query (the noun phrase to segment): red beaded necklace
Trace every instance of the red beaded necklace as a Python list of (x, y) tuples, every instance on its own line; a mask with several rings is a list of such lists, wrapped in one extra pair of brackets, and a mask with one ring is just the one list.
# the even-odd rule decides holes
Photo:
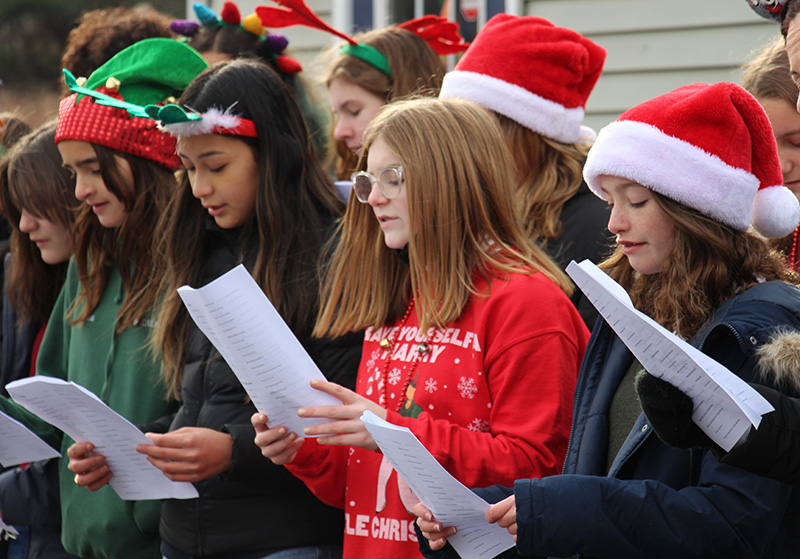
[[(398, 338), (410, 315), (414, 307), (415, 302), (413, 296), (398, 327), (394, 329), (391, 340), (388, 338), (383, 338), (379, 343), (380, 347), (389, 353), (384, 363), (382, 378), (382, 387), (379, 404), (388, 410), (387, 388), (389, 381), (389, 370), (392, 359), (392, 353)], [(417, 345), (415, 349), (417, 353), (407, 371), (405, 380), (399, 393), (397, 404), (394, 411), (399, 411), (403, 402), (403, 397), (412, 379), (418, 364), (423, 356), (430, 352), (430, 347), (424, 340)]]
[(800, 226), (794, 230), (793, 236), (792, 247), (790, 254), (790, 267), (793, 271), (797, 271), (796, 265), (797, 263), (798, 234), (800, 231)]

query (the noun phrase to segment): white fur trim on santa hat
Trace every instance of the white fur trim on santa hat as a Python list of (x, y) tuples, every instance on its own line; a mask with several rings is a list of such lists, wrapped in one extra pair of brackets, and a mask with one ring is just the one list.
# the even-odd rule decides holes
[(800, 221), (800, 204), (792, 191), (781, 185), (762, 188), (758, 191), (755, 197), (752, 225), (759, 233), (768, 238), (779, 238), (787, 236), (794, 231)]
[(470, 100), (486, 108), (499, 113), (549, 138), (565, 143), (576, 143), (580, 136), (580, 129), (585, 113), (582, 107), (569, 108), (535, 94), (522, 87), (487, 75), (474, 72), (454, 70), (445, 75), (439, 97), (443, 99), (455, 97)]
[(600, 188), (600, 177), (604, 175), (626, 178), (649, 188), (671, 199), (695, 209), (712, 218), (739, 230), (748, 230), (751, 221), (754, 198), (759, 186), (759, 179), (743, 169), (730, 166), (715, 155), (711, 154), (692, 144), (666, 134), (654, 126), (640, 122), (623, 120), (614, 122), (603, 128), (589, 153), (584, 169), (584, 176), (591, 190), (601, 199), (605, 199)]

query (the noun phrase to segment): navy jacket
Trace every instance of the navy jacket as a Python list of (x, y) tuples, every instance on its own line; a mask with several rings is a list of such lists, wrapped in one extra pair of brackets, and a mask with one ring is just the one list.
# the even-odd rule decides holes
[[(27, 559), (47, 558), (52, 559), (74, 558), (62, 548), (60, 537), (61, 529), (61, 515), (57, 465), (57, 460), (33, 463), (26, 471), (16, 466), (0, 473), (0, 509), (7, 524), (29, 525)], [(15, 380), (28, 377), (30, 373), (32, 348), (41, 324), (37, 322), (27, 323), (18, 328), (18, 317), (8, 299), (7, 293), (3, 289), (2, 304), (2, 368), (0, 374), (1, 395), (9, 398), (5, 385)], [(10, 274), (10, 258), (7, 253), (4, 259), (3, 276), (7, 278)]]
[[(674, 449), (663, 444), (649, 427), (645, 415), (640, 415), (607, 473), (608, 413), (612, 397), (634, 357), (605, 321), (599, 320), (593, 332), (582, 365), (576, 391), (572, 431), (563, 474), (542, 479), (517, 480), (513, 489), (494, 487), (475, 491), (489, 502), (496, 502), (514, 493), (517, 510), (518, 537), (516, 550), (509, 550), (503, 557), (527, 556), (632, 559), (787, 558), (800, 557), (800, 490), (718, 462), (709, 451)], [(691, 343), (748, 381), (756, 379), (756, 349), (768, 341), (779, 325), (800, 330), (800, 290), (781, 281), (759, 284), (722, 305)], [(447, 555), (430, 553), (428, 557), (443, 557)]]

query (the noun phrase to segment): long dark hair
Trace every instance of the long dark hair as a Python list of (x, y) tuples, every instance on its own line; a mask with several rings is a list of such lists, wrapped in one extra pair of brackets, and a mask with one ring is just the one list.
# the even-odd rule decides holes
[[(343, 213), (343, 204), (336, 196), (331, 183), (315, 156), (306, 126), (295, 101), (279, 76), (264, 64), (249, 60), (237, 60), (208, 68), (192, 82), (178, 102), (183, 106), (202, 113), (213, 107), (223, 110), (230, 109), (235, 115), (255, 122), (258, 139), (245, 139), (254, 149), (260, 172), (255, 215), (241, 230), (238, 258), (244, 262), (248, 250), (257, 249), (252, 275), (296, 335), (307, 335), (318, 307), (318, 265), (334, 220)], [(189, 318), (174, 289), (185, 284), (196, 285), (203, 263), (199, 258), (208, 235), (203, 223), (207, 216), (200, 203), (192, 196), (189, 180), (185, 175), (159, 225), (161, 237), (159, 253), (163, 261), (164, 274), (161, 290), (165, 297), (154, 333), (153, 347), (161, 353), (166, 381), (175, 395), (179, 389)]]
[(79, 204), (74, 195), (75, 182), (70, 173), (61, 164), (61, 157), (54, 142), (56, 125), (53, 121), (20, 140), (0, 167), (7, 167), (7, 173), (0, 172), (0, 210), (12, 227), (10, 242), (11, 273), (6, 278), (6, 290), (10, 304), (18, 316), (20, 325), (31, 322), (45, 322), (48, 318), (66, 276), (67, 262), (51, 265), (43, 261), (39, 250), (27, 235), (20, 231), (19, 224), (23, 210), (33, 215), (61, 225), (69, 232), (75, 219), (73, 209)]

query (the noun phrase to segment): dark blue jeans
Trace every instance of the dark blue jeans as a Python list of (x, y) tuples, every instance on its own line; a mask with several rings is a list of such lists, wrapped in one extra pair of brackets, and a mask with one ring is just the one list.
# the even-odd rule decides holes
[[(254, 552), (241, 553), (218, 555), (226, 559), (342, 559), (342, 547), (339, 545), (321, 545), (319, 546), (311, 546), (273, 549)], [(200, 556), (196, 556), (188, 554), (176, 549), (164, 542), (161, 542), (161, 551), (164, 559), (204, 559)]]

